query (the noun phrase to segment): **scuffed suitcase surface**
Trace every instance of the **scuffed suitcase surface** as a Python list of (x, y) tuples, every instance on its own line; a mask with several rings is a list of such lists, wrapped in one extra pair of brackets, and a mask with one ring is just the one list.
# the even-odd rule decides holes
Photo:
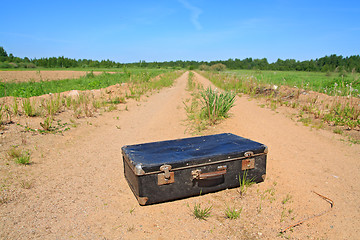
[(185, 164), (192, 165), (203, 162), (205, 158), (215, 161), (230, 157), (236, 157), (250, 150), (255, 154), (264, 152), (265, 147), (263, 144), (228, 133), (223, 134), (213, 135), (181, 139), (149, 143), (127, 146), (123, 146), (123, 152), (129, 159), (133, 165), (141, 164), (144, 171), (147, 172), (158, 171), (160, 166), (164, 164), (172, 165), (173, 168), (185, 166)]
[[(122, 149), (124, 165), (124, 173), (130, 187), (141, 205), (149, 204), (182, 198), (199, 194), (200, 192), (204, 193), (217, 191), (222, 189), (235, 187), (239, 186), (239, 177), (241, 177), (244, 171), (244, 166), (250, 166), (251, 169), (247, 170), (247, 176), (257, 182), (263, 181), (266, 170), (266, 157), (267, 147), (263, 144), (228, 133), (221, 134), (165, 141), (125, 146)], [(193, 172), (199, 171), (205, 179), (195, 178)], [(168, 172), (164, 171), (164, 167), (169, 166)], [(164, 174), (168, 177), (164, 180)]]

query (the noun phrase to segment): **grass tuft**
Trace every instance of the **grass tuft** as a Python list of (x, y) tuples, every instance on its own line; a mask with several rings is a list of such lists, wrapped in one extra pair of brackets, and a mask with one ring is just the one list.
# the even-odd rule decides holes
[(249, 187), (256, 182), (252, 181), (254, 180), (254, 178), (248, 179), (247, 176), (247, 171), (244, 171), (242, 176), (241, 178), (239, 173), (239, 180), (240, 186), (239, 190), (240, 196), (242, 196), (246, 194), (248, 187)]
[(12, 147), (11, 147), (7, 153), (9, 157), (15, 161), (15, 162), (19, 164), (26, 165), (30, 164), (30, 154), (29, 150), (21, 150), (18, 148), (14, 146)]
[(227, 218), (232, 219), (236, 219), (240, 217), (241, 213), (243, 208), (241, 207), (239, 210), (234, 207), (233, 208), (227, 207), (226, 211), (225, 209), (225, 214)]
[(33, 103), (28, 97), (27, 99), (23, 99), (22, 103), (22, 107), (24, 112), (26, 116), (32, 117), (36, 115), (35, 107)]
[(210, 125), (211, 125), (215, 124), (218, 120), (229, 117), (228, 116), (228, 112), (234, 105), (235, 98), (236, 94), (232, 92), (226, 92), (220, 93), (216, 90), (214, 90), (210, 87), (206, 88), (208, 89), (202, 91), (201, 94), (203, 102), (204, 107), (203, 105), (202, 112), (203, 116), (208, 119)]
[(195, 217), (196, 218), (200, 220), (205, 220), (209, 217), (211, 216), (211, 212), (212, 206), (202, 209), (200, 204), (197, 204), (195, 203), (193, 211), (193, 213)]

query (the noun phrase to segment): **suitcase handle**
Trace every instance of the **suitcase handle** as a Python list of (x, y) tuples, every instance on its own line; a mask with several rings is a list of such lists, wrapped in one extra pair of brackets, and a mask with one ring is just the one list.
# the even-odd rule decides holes
[(225, 166), (219, 166), (217, 171), (204, 173), (201, 173), (201, 170), (198, 169), (194, 171), (192, 171), (193, 179), (198, 179), (200, 180), (212, 178), (220, 176), (225, 175), (227, 171), (227, 167)]

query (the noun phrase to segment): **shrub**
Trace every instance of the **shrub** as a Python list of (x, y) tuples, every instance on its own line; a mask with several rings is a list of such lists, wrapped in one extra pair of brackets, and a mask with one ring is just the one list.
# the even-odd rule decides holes
[(223, 71), (227, 68), (226, 67), (224, 64), (220, 63), (216, 64), (215, 64), (210, 67), (210, 70), (215, 71)]
[(204, 71), (209, 70), (209, 66), (205, 64), (203, 64), (199, 66), (199, 70)]

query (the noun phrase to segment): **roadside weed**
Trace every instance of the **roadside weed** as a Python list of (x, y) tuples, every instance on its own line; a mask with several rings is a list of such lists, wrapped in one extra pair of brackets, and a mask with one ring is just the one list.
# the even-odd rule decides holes
[(290, 194), (287, 194), (285, 198), (282, 200), (282, 204), (286, 204), (286, 203), (291, 201), (292, 197)]
[(201, 208), (201, 205), (195, 203), (193, 210), (193, 213), (195, 217), (196, 218), (200, 220), (205, 220), (209, 217), (211, 216), (211, 212), (212, 206), (205, 208)]
[[(359, 86), (358, 78), (350, 77), (346, 79), (342, 79), (325, 76), (321, 73), (282, 72), (241, 70), (239, 71), (228, 71), (221, 73), (217, 73), (206, 71), (200, 72), (218, 87), (228, 91), (234, 91), (237, 93), (244, 93), (254, 97), (260, 97), (266, 99), (268, 107), (274, 110), (283, 105), (297, 109), (307, 114), (306, 117), (299, 116), (299, 120), (306, 126), (310, 126), (317, 124), (316, 128), (323, 127), (312, 119), (318, 119), (330, 126), (344, 126), (351, 130), (360, 128), (360, 111), (358, 98), (353, 96), (359, 96), (359, 90), (355, 88), (355, 85)], [(326, 100), (320, 100), (318, 95), (305, 100), (309, 90), (322, 92), (335, 97), (322, 97)], [(308, 83), (304, 83), (304, 79), (308, 79)]]
[(16, 96), (15, 98), (14, 96), (13, 101), (12, 109), (15, 116), (18, 115), (19, 111), (19, 107), (18, 104)]
[(196, 85), (196, 83), (194, 81), (194, 74), (193, 72), (189, 72), (187, 86), (187, 90), (189, 91), (193, 91), (195, 89)]
[(130, 209), (129, 212), (131, 214), (134, 212), (135, 208), (136, 207), (134, 207)]
[(0, 105), (0, 127), (3, 123), (3, 109), (4, 105)]
[(241, 177), (241, 174), (239, 174), (239, 181), (240, 185), (239, 190), (240, 196), (246, 195), (245, 194), (247, 191), (248, 187), (249, 187), (253, 184), (254, 184), (253, 178), (249, 179), (247, 177), (247, 171), (244, 171)]
[[(185, 110), (187, 113), (188, 120), (190, 121), (191, 128), (196, 134), (204, 130), (210, 125), (215, 125), (219, 120), (229, 117), (228, 112), (233, 105), (235, 100), (235, 94), (231, 92), (219, 92), (210, 88), (204, 90), (200, 85), (197, 89), (188, 86), (188, 89), (192, 89), (192, 98), (188, 100), (183, 102)], [(192, 85), (191, 80), (189, 85)]]
[(29, 150), (22, 150), (18, 148), (15, 146), (14, 146), (10, 148), (7, 153), (9, 157), (17, 163), (19, 164), (26, 165), (30, 164), (30, 154)]
[(202, 113), (204, 117), (208, 119), (210, 125), (211, 125), (215, 124), (218, 120), (229, 117), (228, 116), (228, 112), (234, 105), (235, 98), (235, 94), (231, 92), (224, 92), (220, 93), (216, 90), (214, 90), (210, 87), (207, 88), (207, 89), (200, 92), (202, 98), (203, 104)]
[(53, 130), (53, 126), (52, 125), (53, 121), (52, 117), (49, 116), (45, 118), (43, 123), (41, 122), (40, 121), (40, 126), (42, 127), (44, 131), (51, 131)]
[(243, 208), (242, 207), (239, 209), (235, 209), (235, 207), (231, 208), (230, 209), (229, 205), (225, 211), (225, 216), (230, 219), (236, 219), (240, 217), (241, 213)]
[(33, 103), (29, 98), (27, 98), (22, 100), (22, 107), (24, 112), (26, 116), (32, 117), (36, 115), (35, 111), (35, 107)]
[(51, 95), (51, 98), (43, 101), (43, 104), (42, 104), (46, 110), (47, 114), (47, 115), (52, 116), (60, 111), (62, 104), (59, 93), (58, 95), (53, 98)]

